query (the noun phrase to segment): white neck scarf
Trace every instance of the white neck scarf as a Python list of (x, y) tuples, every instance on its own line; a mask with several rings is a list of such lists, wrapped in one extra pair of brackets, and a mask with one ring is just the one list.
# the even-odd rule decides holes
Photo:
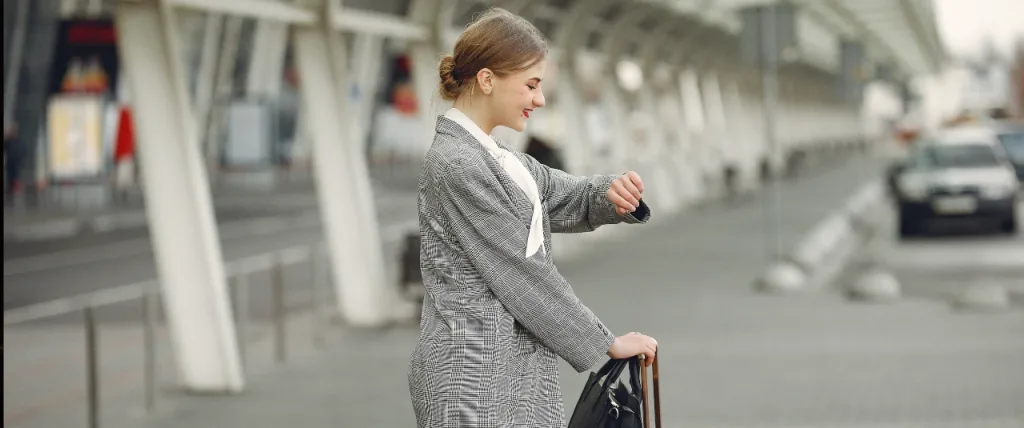
[(543, 211), (536, 182), (529, 170), (524, 166), (517, 156), (508, 151), (503, 149), (473, 121), (461, 111), (455, 108), (451, 108), (445, 113), (445, 117), (459, 124), (474, 136), (527, 196), (534, 206), (525, 254), (526, 258), (532, 257), (538, 250), (545, 252), (543, 233)]

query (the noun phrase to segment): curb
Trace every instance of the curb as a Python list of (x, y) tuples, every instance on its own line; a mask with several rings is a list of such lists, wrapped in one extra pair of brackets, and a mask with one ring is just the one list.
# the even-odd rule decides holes
[(961, 311), (984, 312), (996, 312), (1008, 310), (1011, 306), (1012, 292), (1000, 283), (994, 282), (980, 282), (971, 284), (952, 297), (950, 302), (953, 308)]
[[(868, 242), (879, 226), (879, 216), (872, 214), (878, 212), (879, 205), (885, 202), (882, 182), (875, 180), (862, 185), (840, 208), (817, 223), (783, 259), (767, 267), (765, 271), (755, 282), (755, 288), (761, 291), (774, 291), (785, 292), (809, 289), (819, 289), (835, 281), (860, 248)], [(792, 273), (794, 269), (799, 270), (802, 276)]]

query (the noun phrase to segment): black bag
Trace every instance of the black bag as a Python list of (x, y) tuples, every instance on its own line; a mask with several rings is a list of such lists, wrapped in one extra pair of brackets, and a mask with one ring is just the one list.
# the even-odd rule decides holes
[[(646, 371), (639, 356), (627, 359), (611, 359), (595, 373), (591, 373), (568, 424), (568, 428), (640, 428), (650, 426), (645, 399), (647, 392)], [(660, 400), (657, 381), (657, 357), (654, 366), (656, 419), (660, 428)], [(618, 379), (627, 366), (629, 370), (629, 386), (628, 388)]]

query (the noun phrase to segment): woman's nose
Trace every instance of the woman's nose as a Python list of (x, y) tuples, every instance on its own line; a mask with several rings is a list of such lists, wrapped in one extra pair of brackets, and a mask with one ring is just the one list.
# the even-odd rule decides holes
[(543, 93), (540, 94), (534, 98), (533, 103), (537, 108), (542, 107), (544, 106), (546, 102)]

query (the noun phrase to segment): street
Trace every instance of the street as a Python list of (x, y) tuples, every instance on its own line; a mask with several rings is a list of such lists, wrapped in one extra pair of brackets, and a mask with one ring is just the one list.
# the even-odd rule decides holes
[[(1014, 235), (1004, 235), (967, 222), (955, 222), (942, 224), (932, 229), (932, 235), (899, 240), (895, 228), (894, 213), (891, 209), (885, 214), (886, 221), (876, 240), (869, 249), (871, 256), (895, 275), (899, 282), (905, 298), (944, 302), (951, 302), (967, 288), (974, 285), (997, 284), (1007, 289), (1018, 310), (1024, 307), (1024, 230)], [(1024, 222), (1024, 201), (1018, 207), (1018, 223)]]
[[(4, 308), (9, 309), (106, 288), (134, 283), (155, 278), (156, 272), (148, 230), (79, 237), (41, 243), (23, 244), (24, 250), (5, 251), (4, 270)], [(225, 260), (229, 261), (322, 240), (322, 233), (316, 207), (310, 206), (302, 210), (294, 209), (271, 216), (221, 222), (219, 231)], [(393, 251), (398, 237), (407, 230), (415, 228), (415, 194), (391, 192), (377, 194), (377, 205), (383, 238), (388, 251)]]

